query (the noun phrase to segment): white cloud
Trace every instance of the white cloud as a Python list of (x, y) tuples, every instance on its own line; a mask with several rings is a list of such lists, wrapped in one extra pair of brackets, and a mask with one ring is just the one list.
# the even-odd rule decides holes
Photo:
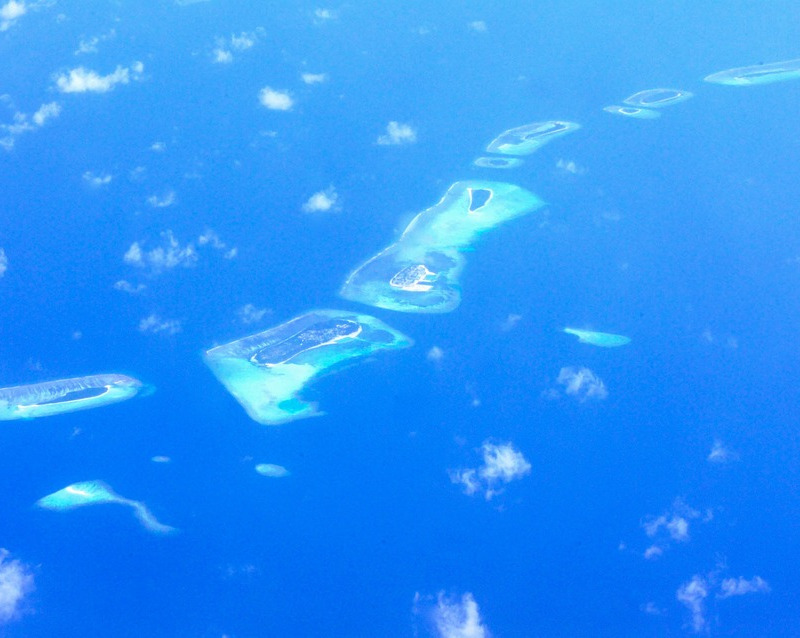
[(581, 403), (591, 399), (604, 400), (609, 395), (603, 381), (588, 368), (562, 367), (557, 378), (557, 383), (564, 386), (564, 392), (568, 395), (576, 397)]
[(479, 482), (476, 469), (464, 469), (460, 470), (451, 470), (449, 474), (451, 482), (462, 485), (463, 492), (467, 495), (473, 495), (482, 489), (481, 483)]
[(98, 44), (104, 41), (114, 38), (116, 34), (115, 28), (106, 33), (99, 36), (95, 36), (88, 38), (82, 39), (79, 43), (78, 47), (74, 53), (76, 55), (95, 53), (98, 51)]
[(252, 48), (262, 38), (265, 33), (264, 29), (260, 27), (250, 32), (241, 32), (239, 35), (233, 34), (228, 38), (216, 38), (216, 47), (213, 51), (213, 62), (226, 64), (232, 62), (234, 58), (232, 50), (241, 52)]
[(37, 126), (41, 126), (48, 120), (59, 116), (62, 107), (56, 102), (49, 102), (51, 103), (44, 104), (33, 114), (32, 119)]
[(237, 311), (237, 314), (242, 323), (247, 324), (255, 323), (261, 321), (266, 314), (271, 314), (271, 310), (264, 308), (257, 308), (254, 304), (248, 303)]
[(327, 75), (323, 73), (313, 74), (315, 73), (302, 73), (301, 76), (302, 81), (306, 84), (310, 85), (323, 83), (327, 81)]
[(141, 62), (135, 62), (129, 67), (117, 66), (114, 72), (103, 76), (94, 71), (81, 66), (77, 67), (59, 75), (55, 79), (57, 89), (63, 93), (80, 93), (89, 92), (104, 93), (109, 91), (119, 84), (127, 84), (132, 80), (139, 80), (144, 67)]
[(489, 638), (490, 634), (480, 616), (479, 608), (472, 594), (468, 592), (462, 595), (461, 600), (445, 596), (443, 592), (439, 592), (437, 603), (432, 613), (434, 624), (440, 638)]
[(429, 350), (426, 355), (426, 359), (431, 362), (438, 363), (442, 361), (444, 357), (444, 351), (440, 347), (433, 345)]
[[(149, 274), (156, 275), (163, 271), (179, 267), (194, 267), (200, 258), (193, 242), (182, 245), (175, 237), (171, 230), (167, 230), (160, 233), (162, 240), (161, 245), (148, 251), (143, 248), (143, 242), (136, 241), (132, 243), (123, 258), (126, 263), (135, 267), (149, 270)], [(212, 230), (207, 230), (197, 238), (197, 244), (202, 247), (207, 246), (223, 253), (223, 258), (232, 259), (236, 257), (238, 251), (236, 247), (230, 247)], [(131, 290), (125, 285), (119, 283), (118, 289), (133, 293), (140, 292), (138, 288)]]
[(690, 581), (681, 585), (678, 589), (676, 593), (677, 600), (687, 607), (691, 613), (692, 620), (691, 622), (693, 630), (698, 633), (702, 632), (706, 628), (705, 611), (705, 600), (708, 595), (708, 585), (705, 579), (699, 575), (695, 575)]
[(341, 208), (337, 205), (338, 194), (332, 185), (328, 189), (314, 193), (302, 206), (303, 212), (321, 212), (336, 211)]
[(322, 8), (317, 8), (314, 12), (315, 21), (327, 21), (336, 19), (338, 17), (338, 13), (334, 10)]
[(154, 143), (150, 146), (150, 150), (151, 150), (155, 152), (164, 152), (166, 149), (166, 145), (164, 142), (158, 141)]
[(641, 605), (640, 608), (643, 613), (656, 616), (664, 615), (665, 611), (657, 606), (654, 602), (650, 601)]
[(646, 549), (644, 553), (644, 558), (649, 560), (657, 557), (663, 555), (663, 549), (657, 545), (652, 545)]
[(518, 480), (530, 473), (531, 466), (522, 453), (516, 450), (511, 443), (496, 445), (486, 441), (482, 444), (483, 464), (476, 469), (450, 470), (449, 475), (453, 483), (461, 484), (465, 493), (470, 495), (483, 490), (485, 500), (490, 500), (493, 496), (502, 493), (504, 485), (514, 480)]
[(125, 280), (118, 280), (113, 286), (114, 289), (128, 293), (133, 295), (142, 293), (146, 289), (145, 285), (140, 283), (135, 286), (129, 282)]
[(575, 161), (571, 160), (559, 159), (557, 162), (556, 167), (564, 172), (569, 173), (575, 175), (581, 175), (585, 173), (585, 169), (578, 165)]
[(253, 32), (243, 32), (239, 35), (232, 35), (230, 39), (230, 44), (233, 49), (241, 51), (247, 50), (255, 45), (259, 36), (258, 30)]
[(709, 462), (721, 464), (737, 460), (738, 459), (738, 455), (724, 446), (721, 440), (716, 439), (713, 443), (711, 450), (707, 458)]
[(221, 64), (227, 64), (233, 62), (233, 54), (228, 50), (220, 48), (213, 49), (213, 62)]
[(515, 449), (511, 443), (496, 445), (486, 442), (482, 445), (484, 466), (480, 468), (479, 473), (483, 479), (489, 483), (498, 482), (506, 483), (521, 478), (530, 472), (531, 466), (521, 453)]
[(0, 124), (0, 133), (5, 133), (5, 136), (0, 137), (0, 146), (10, 151), (13, 147), (17, 137), (27, 132), (33, 131), (42, 126), (49, 120), (58, 116), (61, 111), (61, 106), (56, 102), (53, 102), (41, 105), (39, 109), (30, 116), (25, 113), (17, 111), (13, 116), (13, 122), (10, 124)]
[(378, 137), (377, 142), (380, 145), (397, 145), (410, 144), (416, 142), (417, 138), (416, 131), (408, 124), (403, 124), (396, 121), (390, 121), (386, 128), (386, 134)]
[(766, 593), (770, 593), (770, 588), (767, 582), (759, 576), (755, 576), (748, 580), (743, 577), (735, 578), (728, 578), (723, 580), (720, 585), (721, 592), (716, 596), (721, 599), (753, 593), (761, 592)]
[(3, 248), (0, 248), (0, 278), (4, 275), (7, 269), (8, 265), (8, 259), (5, 252)]
[(109, 184), (112, 180), (112, 176), (109, 174), (105, 174), (97, 175), (90, 171), (85, 171), (82, 176), (85, 182), (90, 186), (94, 188), (98, 188), (105, 185)]
[(181, 322), (177, 320), (163, 320), (157, 314), (153, 313), (139, 322), (138, 330), (143, 333), (150, 333), (155, 334), (164, 332), (171, 335), (181, 332), (182, 328)]
[(477, 32), (483, 33), (487, 31), (487, 26), (485, 21), (479, 20), (477, 21), (473, 21), (468, 24), (469, 28)]
[(34, 578), (29, 567), (18, 560), (9, 558), (10, 554), (6, 549), (0, 548), (0, 626), (18, 617), (22, 601), (34, 588)]
[(23, 16), (27, 11), (27, 7), (24, 1), (18, 2), (15, 0), (9, 0), (6, 4), (0, 7), (0, 31), (4, 31), (11, 27), (19, 17)]
[(271, 110), (276, 110), (287, 111), (291, 109), (294, 103), (292, 98), (289, 92), (276, 90), (266, 86), (259, 93), (259, 100), (262, 105)]
[[(675, 499), (671, 510), (656, 517), (652, 516), (647, 517), (642, 523), (642, 527), (647, 537), (655, 539), (654, 543), (644, 551), (644, 558), (649, 559), (660, 556), (672, 541), (683, 543), (690, 541), (690, 521), (700, 519), (702, 513), (687, 505), (680, 499)], [(713, 513), (708, 510), (701, 520), (705, 523), (713, 519)]]
[(202, 235), (198, 237), (198, 245), (203, 246), (208, 245), (213, 248), (220, 251), (224, 251), (223, 257), (227, 259), (232, 259), (236, 257), (238, 253), (238, 249), (236, 247), (228, 248), (228, 245), (219, 238), (215, 231), (208, 229)]
[(197, 262), (198, 256), (194, 246), (190, 243), (182, 247), (170, 229), (160, 233), (164, 244), (145, 252), (139, 242), (134, 242), (124, 256), (124, 262), (139, 268), (149, 269), (151, 273), (155, 275), (165, 270), (177, 267), (193, 267)]
[(518, 322), (522, 319), (521, 315), (512, 313), (508, 315), (506, 319), (501, 323), (500, 328), (503, 332), (508, 332), (515, 328)]
[(164, 208), (173, 205), (177, 200), (175, 191), (171, 190), (160, 196), (155, 194), (148, 197), (146, 201), (149, 206), (156, 208)]

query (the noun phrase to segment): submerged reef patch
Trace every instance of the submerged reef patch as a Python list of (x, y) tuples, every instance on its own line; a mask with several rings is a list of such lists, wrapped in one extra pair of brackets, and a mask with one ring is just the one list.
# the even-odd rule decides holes
[(506, 169), (516, 168), (524, 163), (522, 159), (510, 157), (480, 157), (473, 161), (474, 166), (483, 168)]
[(603, 108), (603, 110), (610, 113), (638, 119), (658, 119), (661, 115), (659, 112), (648, 109), (639, 108), (628, 106), (611, 105)]
[(303, 401), (297, 395), (315, 376), (345, 361), (364, 357), (378, 350), (404, 348), (413, 344), (410, 339), (374, 317), (336, 310), (317, 310), (297, 317), (270, 329), (208, 350), (205, 354), (205, 361), (217, 378), (242, 406), (251, 418), (260, 424), (273, 425), (322, 414), (314, 404)]
[(796, 79), (800, 79), (800, 58), (786, 61), (735, 68), (711, 74), (703, 78), (707, 82), (735, 86), (744, 86), (771, 83)]
[(395, 311), (425, 313), (442, 313), (452, 311), (460, 304), (461, 293), (458, 279), (466, 261), (461, 252), (469, 250), (481, 234), (508, 220), (524, 215), (543, 206), (544, 202), (525, 189), (508, 183), (475, 180), (455, 182), (437, 204), (418, 214), (407, 227), (399, 239), (353, 271), (343, 285), (339, 295), (346, 299)]
[(291, 472), (281, 465), (262, 463), (255, 466), (256, 472), (264, 476), (275, 478), (281, 478), (289, 476)]
[(507, 130), (494, 139), (487, 147), (487, 152), (518, 156), (531, 154), (553, 139), (581, 128), (579, 124), (565, 121), (552, 120), (548, 121), (536, 122)]
[(178, 531), (174, 528), (160, 523), (143, 503), (120, 496), (105, 482), (97, 480), (75, 483), (37, 500), (36, 505), (44, 509), (59, 511), (66, 511), (89, 505), (108, 504), (115, 503), (132, 508), (136, 517), (148, 531), (158, 534), (168, 534)]
[(670, 105), (690, 99), (693, 95), (691, 92), (677, 89), (658, 88), (640, 91), (636, 93), (624, 100), (625, 104), (633, 107), (642, 108), (659, 108)]
[(585, 330), (575, 329), (567, 327), (563, 329), (563, 332), (576, 336), (580, 342), (600, 347), (617, 347), (626, 345), (630, 343), (631, 339), (623, 335)]
[(144, 386), (138, 379), (118, 374), (100, 374), (12, 387), (0, 388), (0, 420), (27, 419), (89, 409), (133, 398)]

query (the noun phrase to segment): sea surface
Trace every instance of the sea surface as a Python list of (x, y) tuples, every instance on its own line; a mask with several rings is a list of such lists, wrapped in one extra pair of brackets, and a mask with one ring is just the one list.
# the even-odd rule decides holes
[[(800, 290), (800, 79), (735, 87), (704, 81), (713, 72), (800, 58), (800, 4), (795, 1), (664, 2), (351, 0), (327, 5), (259, 0), (149, 1), (0, 0), (0, 387), (105, 373), (135, 376), (149, 391), (113, 406), (0, 424), (0, 637), (359, 637), (522, 638), (800, 635), (798, 374)], [(460, 306), (448, 313), (400, 313), (343, 299), (338, 292), (351, 271), (397, 239), (414, 216), (436, 204), (454, 181), (506, 181), (536, 194), (547, 206), (492, 228), (464, 253)], [(318, 378), (301, 393), (325, 415), (273, 426), (254, 422), (203, 362), (205, 350), (278, 325), (315, 308), (371, 314), (414, 340), (412, 348), (377, 352)], [(511, 170), (475, 167), (489, 143), (507, 129), (549, 120), (576, 122), (581, 128), (551, 140)], [(139, 502), (174, 533), (152, 533), (121, 503), (54, 511), (35, 505), (44, 496), (83, 481), (103, 481), (122, 497)], [(658, 87), (690, 92), (691, 98), (658, 108), (655, 120), (604, 112), (637, 92)], [(564, 327), (624, 335), (631, 343), (610, 349), (581, 342)], [(258, 472), (260, 464), (280, 465), (287, 472)]]

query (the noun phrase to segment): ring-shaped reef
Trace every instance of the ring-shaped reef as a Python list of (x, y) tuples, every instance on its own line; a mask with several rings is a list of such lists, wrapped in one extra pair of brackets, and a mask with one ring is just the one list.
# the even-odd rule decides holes
[(623, 101), (627, 105), (640, 108), (659, 108), (670, 105), (690, 99), (694, 95), (690, 92), (685, 90), (662, 88), (657, 88), (655, 89), (643, 90), (632, 95)]
[(507, 183), (475, 180), (455, 182), (438, 203), (420, 213), (412, 220), (398, 240), (354, 270), (344, 284), (339, 294), (346, 299), (378, 307), (402, 312), (441, 313), (452, 311), (460, 304), (461, 296), (459, 276), (465, 264), (464, 251), (470, 250), (480, 235), (504, 222), (526, 214), (543, 206), (544, 202), (532, 193), (518, 186)]
[(796, 79), (800, 79), (800, 58), (786, 61), (735, 68), (711, 74), (705, 77), (704, 81), (712, 83), (735, 86), (743, 86), (765, 84)]
[(603, 110), (610, 113), (638, 119), (658, 119), (662, 114), (653, 110), (628, 106), (611, 105), (603, 108)]
[(242, 406), (253, 421), (267, 425), (277, 425), (301, 418), (322, 415), (315, 404), (304, 401), (299, 397), (301, 390), (320, 374), (351, 360), (365, 357), (379, 350), (404, 348), (412, 345), (412, 340), (372, 316), (336, 310), (315, 310), (267, 330), (208, 350), (204, 356), (205, 361), (216, 377)]
[(623, 335), (593, 331), (575, 329), (567, 327), (563, 329), (563, 332), (576, 336), (580, 342), (600, 347), (606, 347), (606, 348), (623, 346), (629, 344), (631, 340), (629, 337)]
[(487, 152), (516, 156), (530, 155), (550, 141), (565, 134), (572, 132), (580, 128), (579, 124), (566, 121), (551, 120), (551, 121), (536, 122), (507, 130), (494, 139), (487, 147)]
[(66, 511), (89, 505), (110, 504), (119, 504), (133, 509), (135, 516), (148, 531), (158, 534), (168, 534), (178, 531), (174, 528), (160, 523), (143, 503), (120, 496), (105, 482), (98, 480), (92, 480), (72, 484), (40, 499), (36, 502), (37, 506), (45, 509), (57, 511)]
[(138, 379), (118, 374), (99, 374), (19, 386), (0, 388), (0, 420), (28, 419), (94, 408), (130, 399), (140, 392), (143, 385)]
[(506, 169), (516, 168), (523, 164), (523, 160), (512, 157), (478, 157), (473, 163), (474, 166), (483, 168)]

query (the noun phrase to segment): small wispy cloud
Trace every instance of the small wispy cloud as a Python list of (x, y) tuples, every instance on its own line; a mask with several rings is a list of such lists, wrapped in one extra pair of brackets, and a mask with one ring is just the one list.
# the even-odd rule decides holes
[(426, 354), (426, 359), (431, 362), (439, 364), (444, 358), (444, 351), (438, 346), (435, 345), (430, 348)]
[(711, 463), (722, 464), (738, 460), (738, 454), (737, 454), (725, 446), (721, 440), (715, 438), (711, 449), (706, 459)]
[(705, 601), (708, 596), (708, 584), (705, 578), (696, 574), (693, 578), (679, 587), (676, 593), (677, 600), (689, 610), (691, 614), (691, 628), (697, 633), (703, 632), (707, 626), (707, 622), (705, 616)]
[(237, 314), (241, 322), (248, 325), (261, 321), (266, 315), (271, 314), (271, 310), (264, 308), (259, 308), (253, 304), (248, 303), (238, 310)]
[(143, 62), (136, 61), (129, 68), (118, 65), (114, 71), (106, 75), (101, 75), (95, 71), (79, 66), (55, 77), (56, 88), (63, 93), (85, 93), (89, 92), (102, 93), (111, 91), (118, 85), (128, 84), (133, 80), (140, 79), (144, 70)]
[(314, 19), (315, 23), (320, 23), (329, 21), (334, 20), (338, 18), (338, 14), (335, 10), (324, 8), (317, 8), (314, 12)]
[(715, 570), (704, 576), (697, 574), (679, 587), (676, 593), (677, 600), (687, 608), (691, 615), (691, 628), (696, 633), (707, 633), (709, 628), (706, 611), (707, 604), (712, 593), (716, 590), (715, 599), (722, 600), (754, 593), (768, 593), (772, 590), (766, 580), (757, 575), (749, 579), (743, 577), (733, 578), (725, 578), (719, 581), (719, 570)]
[(417, 140), (417, 134), (415, 129), (409, 124), (405, 124), (394, 121), (390, 121), (386, 128), (386, 133), (378, 137), (377, 144), (382, 145), (403, 145), (415, 143)]
[(182, 246), (169, 229), (161, 233), (162, 245), (146, 251), (141, 243), (137, 241), (132, 244), (124, 256), (125, 263), (140, 268), (149, 270), (151, 274), (156, 275), (163, 271), (179, 267), (192, 267), (196, 265), (198, 258), (196, 250), (191, 243)]
[(713, 519), (713, 512), (709, 510), (704, 514), (688, 505), (682, 499), (676, 498), (670, 510), (657, 516), (647, 516), (641, 525), (647, 537), (653, 539), (653, 543), (643, 552), (644, 559), (652, 559), (660, 557), (672, 542), (687, 543), (691, 538), (690, 534), (691, 522), (699, 520), (700, 522), (707, 523)]
[(154, 152), (160, 153), (165, 151), (166, 149), (166, 145), (164, 142), (158, 141), (156, 142), (155, 142), (150, 146), (150, 150)]
[(0, 247), (0, 278), (4, 275), (7, 269), (8, 265), (8, 259), (4, 249)]
[(146, 289), (145, 285), (140, 283), (135, 286), (126, 280), (118, 280), (113, 286), (114, 289), (133, 295), (136, 295), (141, 293)]
[(446, 596), (443, 592), (439, 592), (436, 605), (432, 612), (432, 619), (438, 633), (439, 638), (489, 638), (490, 634), (481, 617), (479, 607), (470, 591), (465, 593), (459, 598)]
[(465, 494), (471, 495), (482, 491), (486, 500), (490, 500), (496, 495), (502, 493), (506, 484), (514, 480), (518, 480), (530, 473), (531, 466), (522, 453), (515, 449), (511, 442), (498, 445), (485, 441), (482, 445), (483, 464), (476, 468), (450, 470), (448, 473), (452, 482), (461, 485)]
[(733, 578), (725, 578), (720, 584), (720, 591), (717, 595), (718, 598), (722, 599), (754, 593), (768, 593), (772, 590), (769, 585), (764, 579), (759, 576), (754, 576), (753, 578), (747, 579), (743, 577)]
[(277, 90), (267, 86), (260, 90), (259, 95), (259, 100), (262, 105), (271, 110), (290, 111), (294, 103), (293, 99), (288, 91)]
[(469, 23), (468, 26), (471, 30), (481, 33), (487, 32), (488, 28), (486, 22), (482, 20), (477, 20)]
[(640, 609), (643, 613), (654, 616), (660, 616), (666, 614), (665, 610), (659, 607), (653, 602), (649, 601), (641, 605)]
[(56, 102), (52, 102), (41, 105), (39, 109), (31, 115), (18, 111), (13, 114), (13, 122), (9, 124), (0, 124), (0, 146), (9, 151), (13, 148), (17, 138), (25, 133), (34, 131), (41, 127), (49, 120), (59, 116), (62, 107)]
[(523, 318), (522, 315), (512, 313), (508, 315), (504, 321), (500, 325), (500, 329), (504, 332), (508, 332), (514, 329), (520, 320)]
[(83, 180), (92, 188), (99, 188), (109, 184), (112, 180), (112, 175), (106, 173), (100, 174), (96, 174), (91, 171), (85, 171), (82, 175)]
[(585, 169), (572, 160), (559, 159), (556, 164), (556, 167), (563, 172), (568, 173), (574, 175), (581, 175), (586, 173)]
[(238, 253), (238, 249), (235, 247), (230, 247), (224, 242), (220, 238), (215, 231), (209, 229), (199, 236), (197, 241), (199, 246), (208, 246), (224, 253), (223, 256), (226, 259), (232, 259), (236, 257)]
[(84, 55), (98, 52), (98, 45), (102, 42), (106, 41), (115, 37), (116, 33), (115, 29), (112, 29), (104, 34), (81, 39), (77, 48), (74, 53), (76, 55)]
[[(179, 267), (187, 268), (195, 266), (198, 262), (199, 256), (195, 243), (191, 241), (182, 245), (171, 230), (164, 230), (160, 235), (162, 244), (146, 251), (144, 241), (137, 241), (133, 242), (123, 257), (124, 262), (132, 266), (146, 270), (153, 276), (157, 275), (164, 271)], [(237, 256), (238, 248), (230, 247), (220, 239), (216, 232), (212, 230), (207, 230), (197, 238), (197, 245), (201, 247), (208, 247), (221, 252), (224, 259), (232, 259)], [(139, 292), (138, 288), (134, 291), (128, 290), (124, 287), (119, 287), (127, 292)]]
[(310, 85), (323, 83), (327, 81), (327, 75), (323, 73), (302, 73), (301, 76), (302, 81), (306, 84)]
[(154, 208), (165, 208), (171, 206), (176, 203), (177, 199), (176, 191), (170, 190), (161, 195), (154, 194), (146, 198), (146, 201), (148, 205)]
[(583, 402), (590, 400), (603, 400), (607, 398), (608, 392), (604, 383), (597, 375), (588, 368), (584, 367), (579, 368), (575, 367), (562, 367), (556, 380), (558, 384), (564, 386), (564, 392), (569, 396), (575, 397), (578, 401)]
[(33, 114), (32, 119), (35, 125), (41, 127), (50, 119), (58, 117), (61, 111), (61, 106), (55, 102), (49, 102), (51, 103), (44, 104)]
[(19, 560), (10, 558), (10, 553), (5, 549), (0, 548), (0, 625), (5, 624), (19, 617), (22, 604), (25, 598), (34, 588), (34, 577), (30, 568)]
[(173, 335), (182, 331), (182, 323), (178, 320), (164, 320), (158, 314), (153, 313), (139, 322), (138, 329), (141, 332), (146, 334), (148, 333), (152, 334), (165, 333), (169, 335)]
[(302, 206), (302, 211), (307, 213), (322, 212), (333, 212), (341, 210), (337, 203), (338, 199), (338, 194), (332, 185), (328, 189), (314, 193)]
[(220, 37), (216, 38), (216, 45), (212, 53), (213, 62), (225, 64), (232, 62), (234, 58), (233, 51), (242, 52), (252, 48), (265, 36), (265, 30), (259, 27), (254, 30), (248, 32), (244, 31), (238, 34), (232, 34), (229, 38)]

